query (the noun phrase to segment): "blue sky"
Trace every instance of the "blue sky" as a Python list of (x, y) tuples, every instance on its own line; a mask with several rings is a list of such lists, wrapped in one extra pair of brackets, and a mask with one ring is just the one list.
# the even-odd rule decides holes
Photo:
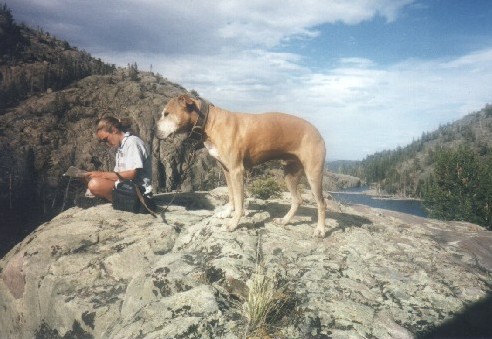
[(195, 90), (218, 106), (231, 110), (248, 112), (281, 111), (298, 115), (310, 121), (319, 129), (326, 141), (329, 160), (345, 159), (359, 160), (372, 153), (405, 145), (442, 124), (451, 122), (492, 102), (492, 2), (480, 0), (269, 0), (186, 0), (174, 1), (146, 0), (142, 1), (118, 0), (6, 0), (16, 20), (44, 30), (108, 62), (123, 66), (136, 61), (141, 70), (152, 70), (189, 89)]
[(327, 59), (345, 58), (357, 56), (370, 59), (381, 64), (393, 63), (406, 58), (430, 59), (434, 58), (459, 56), (470, 51), (483, 48), (484, 44), (491, 44), (491, 30), (492, 4), (488, 1), (442, 1), (434, 0), (411, 4), (401, 12), (400, 17), (389, 23), (384, 17), (376, 17), (369, 21), (365, 21), (355, 25), (347, 25), (342, 23), (321, 25), (318, 29), (322, 32), (317, 39), (311, 40), (308, 47), (318, 60), (323, 60), (322, 55)]

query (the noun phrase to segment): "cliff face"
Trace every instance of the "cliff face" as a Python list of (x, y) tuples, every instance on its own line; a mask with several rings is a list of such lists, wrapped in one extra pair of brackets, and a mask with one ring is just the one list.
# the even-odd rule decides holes
[[(90, 170), (99, 169), (111, 169), (114, 164), (114, 156), (105, 145), (98, 144), (94, 134), (95, 122), (104, 115), (133, 118), (133, 131), (152, 147), (154, 163), (156, 167), (155, 176), (156, 187), (167, 189), (177, 185), (172, 172), (181, 170), (172, 167), (183, 160), (172, 159), (171, 155), (179, 158), (183, 151), (178, 140), (170, 140), (162, 143), (154, 137), (154, 125), (168, 99), (186, 92), (181, 86), (171, 83), (152, 73), (140, 73), (141, 77), (138, 81), (128, 80), (125, 69), (110, 76), (92, 76), (78, 82), (69, 88), (57, 92), (47, 93), (25, 101), (17, 107), (7, 110), (0, 118), (0, 142), (11, 158), (30, 158), (31, 163), (24, 167), (31, 167), (37, 177), (54, 185), (60, 182), (62, 173), (71, 165)], [(15, 161), (11, 160), (3, 167), (15, 174)]]
[[(114, 211), (108, 203), (86, 209), (72, 208), (39, 227), (0, 261), (0, 337), (4, 338), (144, 338), (241, 338), (247, 335), (260, 334), (283, 338), (400, 338), (424, 337), (486, 297), (490, 289), (492, 269), (492, 233), (472, 224), (431, 220), (355, 205), (341, 207), (341, 211), (330, 212), (327, 236), (322, 240), (311, 236), (315, 224), (316, 208), (311, 200), (301, 209), (293, 224), (284, 228), (273, 224), (271, 218), (280, 216), (289, 209), (285, 198), (267, 201), (248, 199), (248, 211), (238, 230), (232, 233), (225, 231), (224, 221), (213, 217), (214, 210), (225, 202), (225, 190), (221, 188), (210, 192), (179, 194), (160, 218)], [(263, 324), (252, 324), (249, 301), (259, 296), (258, 281), (273, 281), (278, 302)], [(476, 316), (459, 328), (474, 329), (489, 325), (472, 323), (481, 320)], [(166, 206), (173, 197), (166, 193), (159, 196), (159, 205)]]

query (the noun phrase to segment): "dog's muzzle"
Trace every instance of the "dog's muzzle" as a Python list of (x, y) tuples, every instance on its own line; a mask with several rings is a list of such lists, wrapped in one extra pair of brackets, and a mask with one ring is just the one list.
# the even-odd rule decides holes
[(165, 139), (175, 132), (178, 128), (177, 124), (173, 121), (169, 120), (165, 120), (163, 121), (159, 121), (157, 125), (156, 136), (159, 139)]

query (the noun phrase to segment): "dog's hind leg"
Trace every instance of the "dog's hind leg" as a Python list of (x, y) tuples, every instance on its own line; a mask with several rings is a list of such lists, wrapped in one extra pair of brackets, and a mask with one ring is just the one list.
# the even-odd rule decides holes
[(317, 226), (315, 230), (313, 235), (319, 237), (325, 237), (325, 228), (326, 208), (326, 204), (322, 192), (323, 166), (319, 166), (322, 168), (314, 168), (306, 169), (306, 175), (318, 207), (318, 219)]
[(301, 162), (297, 161), (289, 161), (284, 167), (284, 173), (286, 184), (288, 189), (291, 194), (291, 205), (290, 209), (286, 215), (282, 218), (278, 218), (274, 219), (274, 222), (282, 225), (286, 225), (296, 213), (299, 207), (302, 203), (302, 198), (298, 189), (298, 185), (302, 176), (303, 172), (303, 168)]

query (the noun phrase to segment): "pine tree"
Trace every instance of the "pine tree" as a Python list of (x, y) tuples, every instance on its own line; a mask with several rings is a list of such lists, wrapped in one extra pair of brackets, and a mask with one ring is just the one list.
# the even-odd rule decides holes
[(442, 151), (436, 155), (436, 160), (433, 179), (431, 184), (424, 196), (424, 204), (429, 211), (429, 215), (439, 219), (468, 221), (492, 228), (491, 218), (492, 204), (492, 161), (488, 161), (484, 162), (475, 152), (466, 147), (461, 147), (455, 150)]
[(11, 56), (17, 52), (17, 46), (21, 40), (21, 36), (19, 27), (15, 23), (11, 11), (5, 3), (4, 5), (0, 7), (0, 58), (4, 55)]
[(130, 80), (134, 81), (138, 81), (139, 80), (138, 73), (138, 66), (136, 62), (132, 63), (134, 64), (128, 64), (128, 67)]

